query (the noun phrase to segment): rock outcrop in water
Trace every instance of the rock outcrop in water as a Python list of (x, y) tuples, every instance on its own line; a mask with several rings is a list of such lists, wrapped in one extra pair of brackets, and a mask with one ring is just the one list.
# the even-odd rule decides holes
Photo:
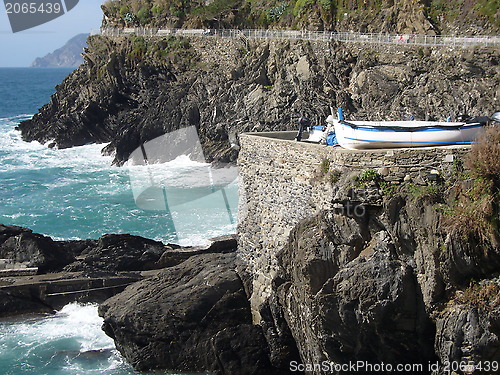
[(238, 273), (236, 272), (235, 253), (192, 256), (181, 264), (163, 270), (154, 277), (132, 285), (123, 292), (100, 305), (99, 313), (104, 317), (104, 331), (115, 340), (118, 349), (137, 370), (164, 368), (176, 371), (208, 371), (223, 374), (275, 374), (286, 373), (286, 367), (281, 369), (272, 365), (266, 340), (261, 327), (253, 325), (248, 300)]
[[(208, 247), (181, 247), (126, 234), (103, 236), (97, 240), (73, 241), (56, 241), (21, 227), (0, 225), (0, 256), (18, 265), (38, 266), (38, 275), (26, 277), (0, 274), (0, 317), (28, 313), (50, 313), (70, 301), (99, 302), (113, 294), (118, 294), (101, 305), (99, 313), (105, 317), (103, 330), (115, 340), (117, 347), (129, 362), (138, 370), (165, 368), (182, 371), (215, 371), (222, 374), (285, 374), (290, 360), (300, 361), (294, 342), (289, 332), (287, 346), (282, 339), (278, 351), (272, 354), (263, 327), (253, 325), (251, 310), (243, 284), (237, 271), (236, 251), (237, 243), (234, 236), (224, 236), (214, 239)], [(282, 336), (287, 328), (282, 326)], [(97, 288), (94, 281), (101, 282)], [(44, 275), (49, 271), (55, 274)], [(132, 284), (124, 290), (124, 286)]]
[(13, 263), (24, 263), (28, 267), (37, 267), (40, 273), (46, 273), (60, 270), (65, 266), (76, 260), (75, 256), (79, 254), (83, 248), (89, 245), (86, 241), (54, 241), (49, 237), (34, 233), (30, 229), (14, 226), (7, 226), (0, 224), (0, 258), (8, 260)]
[(26, 228), (0, 224), (0, 316), (40, 312), (52, 312), (66, 303), (74, 301), (89, 302), (100, 302), (121, 291), (128, 285), (147, 276), (155, 270), (181, 263), (193, 256), (214, 256), (218, 254), (234, 253), (236, 246), (236, 239), (232, 236), (224, 236), (213, 239), (208, 247), (183, 247), (173, 244), (166, 245), (160, 242), (127, 234), (107, 234), (96, 240), (56, 241)]

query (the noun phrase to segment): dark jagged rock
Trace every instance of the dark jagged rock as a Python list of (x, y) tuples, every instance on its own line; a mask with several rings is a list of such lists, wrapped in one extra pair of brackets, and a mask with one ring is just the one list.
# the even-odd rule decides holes
[(252, 321), (248, 301), (240, 279), (235, 270), (235, 253), (195, 255), (184, 262), (159, 273), (156, 277), (142, 281), (129, 287), (122, 293), (110, 299), (100, 306), (99, 312), (104, 318), (104, 331), (114, 338), (117, 348), (137, 370), (160, 368), (182, 371), (215, 371), (222, 374), (270, 374), (279, 371), (271, 366), (262, 331), (259, 327), (250, 325)]
[(425, 363), (434, 359), (432, 322), (427, 316), (413, 269), (398, 258), (395, 247), (388, 233), (383, 230), (370, 235), (370, 231), (381, 229), (379, 224), (360, 221), (330, 212), (302, 221), (292, 233), (290, 243), (279, 256), (282, 273), (281, 280), (275, 290), (286, 320), (295, 337), (301, 337), (296, 341), (304, 363), (363, 361), (370, 363), (400, 363), (404, 357), (404, 363)]
[(70, 272), (80, 271), (95, 272), (106, 272), (137, 271), (158, 268), (155, 264), (166, 250), (165, 244), (138, 236), (126, 234), (117, 235), (113, 234), (101, 236), (93, 247), (88, 247), (83, 251), (79, 260), (67, 266), (64, 270)]
[(223, 236), (211, 239), (210, 244), (205, 247), (182, 247), (175, 244), (168, 244), (129, 234), (108, 234), (101, 237), (97, 240), (89, 239), (85, 240), (55, 241), (49, 237), (34, 233), (30, 229), (16, 226), (8, 226), (0, 224), (0, 257), (15, 263), (21, 263), (30, 267), (38, 267), (40, 273), (60, 271), (69, 272), (85, 272), (89, 274), (112, 274), (125, 271), (140, 271), (157, 269), (176, 265), (195, 255), (211, 253), (227, 253), (236, 252), (237, 242), (234, 235)]
[(291, 362), (300, 363), (300, 356), (297, 348), (297, 344), (295, 340), (284, 316), (283, 306), (279, 302), (277, 295), (275, 294), (270, 297), (269, 302), (262, 307), (259, 313), (262, 318), (261, 326), (270, 352), (270, 361), (274, 367), (284, 369), (289, 368)]
[(419, 301), (415, 278), (410, 267), (399, 261), (391, 259), (390, 254), (381, 254), (380, 250), (365, 262), (354, 262), (347, 265), (330, 281), (325, 284), (319, 293), (316, 306), (318, 316), (328, 333), (320, 342), (330, 359), (340, 363), (347, 357), (353, 360), (360, 360), (372, 363), (397, 363), (403, 358), (406, 363), (426, 363), (433, 358), (432, 345), (432, 335), (427, 335), (430, 321), (427, 321), (423, 304)]
[[(478, 251), (477, 238), (447, 237), (441, 221), (441, 214), (431, 197), (423, 197), (417, 200), (406, 195), (397, 195), (391, 198), (384, 197), (382, 204), (368, 211), (364, 217), (352, 217), (332, 211), (326, 211), (300, 222), (291, 233), (289, 242), (278, 256), (279, 274), (273, 285), (274, 292), (267, 303), (273, 308), (279, 310), (294, 336), (304, 363), (362, 361), (369, 363), (417, 363), (425, 366), (429, 363), (460, 361), (470, 362), (491, 361), (500, 353), (499, 285), (497, 279), (487, 280), (497, 275), (500, 256), (497, 246), (484, 245), (484, 250)], [(484, 279), (477, 287), (462, 291), (472, 277)], [(265, 314), (261, 314), (263, 327), (274, 320)], [(446, 306), (441, 305), (444, 300), (450, 301)], [(457, 296), (449, 295), (457, 290)]]
[(18, 294), (0, 289), (0, 317), (28, 314), (43, 313), (52, 314), (54, 311), (53, 307), (42, 301), (36, 293), (30, 294)]
[(210, 239), (210, 244), (206, 247), (182, 247), (170, 245), (157, 261), (154, 268), (160, 268), (171, 267), (181, 263), (192, 256), (197, 255), (211, 253), (221, 253), (219, 254), (235, 252), (237, 249), (237, 241), (235, 235), (226, 235)]
[(0, 247), (0, 257), (11, 260), (18, 263), (27, 263), (29, 267), (38, 267), (39, 273), (45, 273), (51, 271), (56, 271), (61, 269), (75, 260), (75, 254), (57, 242), (46, 236), (25, 231), (15, 236), (8, 237)]
[(79, 259), (64, 268), (66, 272), (73, 272), (84, 271), (90, 273), (100, 272), (109, 273), (125, 271), (137, 271), (157, 269), (174, 266), (181, 263), (192, 256), (209, 253), (222, 253), (235, 252), (237, 247), (236, 237), (231, 235), (218, 237), (211, 240), (210, 245), (206, 247), (183, 247), (173, 244), (166, 245), (161, 242), (127, 234), (111, 234), (103, 236), (96, 241), (79, 243), (69, 243), (64, 245), (81, 249)]
[[(165, 245), (160, 242), (129, 234), (115, 235), (105, 235), (97, 240), (55, 241), (48, 237), (34, 233), (30, 229), (14, 226), (0, 225), (0, 259), (2, 260), (0, 274), (0, 316), (9, 316), (27, 313), (50, 313), (67, 303), (75, 301), (86, 302), (100, 302), (122, 291), (126, 286), (151, 274), (151, 272), (140, 272), (179, 264), (196, 255), (233, 253), (237, 250), (235, 236), (223, 236), (213, 239), (209, 246), (196, 248), (189, 247), (183, 248), (174, 244)], [(35, 270), (25, 267), (38, 267)]]
[(466, 285), (471, 278), (475, 278), (479, 279), (490, 276), (496, 273), (500, 270), (500, 249), (490, 246), (485, 246), (482, 251), (478, 251), (478, 244), (480, 240), (476, 238), (472, 238), (468, 241), (452, 236), (448, 236), (445, 243), (445, 248), (440, 257), (441, 263), (441, 269), (444, 281), (449, 285)]
[[(439, 314), (436, 326), (437, 330), (435, 346), (436, 352), (443, 363), (450, 362), (474, 364), (496, 361), (500, 358), (500, 301), (496, 301), (496, 306), (491, 311), (487, 311), (469, 306), (460, 304), (447, 307), (444, 311)], [(498, 295), (493, 298), (499, 298)]]
[(31, 230), (27, 228), (17, 226), (7, 225), (0, 224), (0, 247), (8, 238), (16, 236), (22, 233), (32, 233), (32, 230)]
[(231, 327), (223, 329), (217, 333), (212, 340), (213, 349), (217, 357), (217, 364), (221, 374), (241, 374), (278, 375), (285, 372), (281, 370), (272, 367), (270, 362), (266, 339), (264, 337), (261, 327), (249, 324), (242, 324), (235, 327)]
[(57, 241), (59, 245), (63, 249), (68, 253), (72, 254), (76, 257), (80, 256), (83, 254), (87, 253), (97, 246), (99, 240), (89, 239), (84, 240), (77, 240)]

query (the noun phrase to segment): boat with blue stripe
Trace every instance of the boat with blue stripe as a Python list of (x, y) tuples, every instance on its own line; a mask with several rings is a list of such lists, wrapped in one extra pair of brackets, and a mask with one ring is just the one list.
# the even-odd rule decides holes
[(472, 118), (459, 122), (415, 121), (348, 121), (344, 120), (341, 107), (338, 109), (338, 120), (332, 119), (338, 143), (344, 148), (349, 149), (403, 148), (410, 147), (425, 147), (449, 145), (467, 145), (473, 143), (490, 119), (485, 116)]

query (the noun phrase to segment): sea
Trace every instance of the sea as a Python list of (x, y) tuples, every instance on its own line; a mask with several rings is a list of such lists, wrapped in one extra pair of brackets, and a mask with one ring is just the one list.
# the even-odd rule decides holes
[[(189, 153), (181, 154), (159, 164), (150, 158), (138, 163), (132, 160), (122, 167), (112, 166), (112, 156), (103, 156), (101, 151), (106, 144), (92, 144), (66, 149), (52, 149), (37, 142), (24, 142), (15, 128), (20, 122), (31, 118), (41, 106), (49, 102), (55, 88), (72, 70), (65, 68), (0, 68), (0, 223), (26, 227), (57, 240), (96, 239), (107, 233), (128, 233), (168, 243), (177, 243), (184, 246), (205, 245), (210, 238), (236, 232), (238, 197), (237, 167), (227, 167), (220, 173), (198, 157), (192, 158)], [(0, 374), (110, 374), (117, 375), (134, 373), (113, 347), (113, 342), (101, 330), (102, 321), (97, 314), (97, 305), (70, 304), (54, 315), (29, 317), (0, 321)]]

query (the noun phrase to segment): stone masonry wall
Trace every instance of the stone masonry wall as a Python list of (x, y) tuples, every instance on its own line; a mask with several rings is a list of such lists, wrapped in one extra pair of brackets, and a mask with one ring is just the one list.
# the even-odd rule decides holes
[(255, 323), (260, 322), (259, 307), (271, 293), (271, 283), (277, 272), (276, 254), (286, 243), (290, 232), (299, 221), (322, 210), (333, 208), (333, 200), (338, 189), (336, 183), (322, 177), (327, 173), (338, 169), (343, 180), (352, 178), (369, 169), (375, 169), (388, 183), (399, 184), (404, 181), (422, 185), (427, 184), (427, 176), (432, 173), (444, 176), (450, 174), (457, 160), (461, 160), (471, 147), (465, 146), (454, 146), (427, 148), (353, 151), (340, 148), (292, 141), (294, 133), (248, 133), (240, 136), (241, 148), (238, 161), (240, 172), (240, 191), (239, 254), (252, 278), (252, 288), (251, 303)]

